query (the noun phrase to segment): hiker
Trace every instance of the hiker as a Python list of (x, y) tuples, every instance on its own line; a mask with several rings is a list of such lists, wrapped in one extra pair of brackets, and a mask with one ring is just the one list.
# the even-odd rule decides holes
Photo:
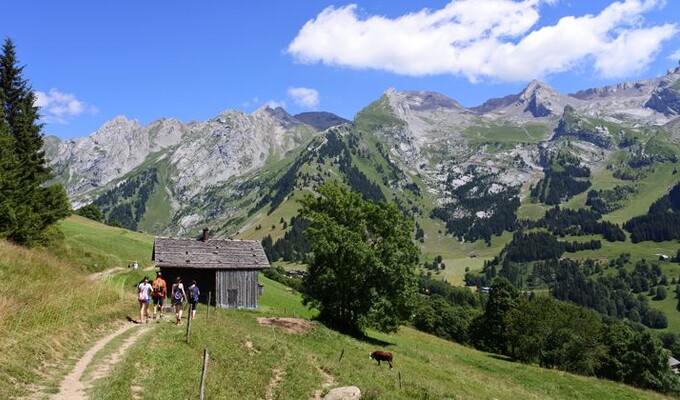
[(192, 319), (195, 319), (196, 309), (199, 299), (200, 291), (197, 285), (195, 280), (192, 280), (192, 284), (188, 289), (188, 303), (190, 304), (191, 316)]
[(167, 295), (167, 286), (165, 281), (162, 277), (160, 270), (156, 274), (156, 279), (152, 282), (152, 286), (153, 314), (153, 319), (156, 320), (157, 308), (159, 311), (159, 322), (163, 317), (163, 313), (164, 301)]
[(183, 303), (187, 297), (180, 277), (178, 276), (175, 281), (172, 287), (172, 303), (174, 307), (176, 318), (176, 324), (178, 325), (181, 323)]
[[(145, 284), (145, 279), (147, 279), (147, 283), (148, 283), (148, 279), (147, 277), (143, 277), (138, 283), (136, 287), (137, 287), (138, 299), (139, 300), (140, 293), (142, 296), (144, 295), (141, 293), (140, 292), (140, 284), (141, 286), (144, 282)], [(148, 319), (150, 318), (148, 305), (145, 311), (144, 316)], [(148, 297), (148, 292), (147, 294), (147, 299)], [(139, 322), (141, 323), (141, 318)], [(150, 301), (146, 303), (150, 303)]]
[(138, 299), (140, 306), (140, 323), (148, 322), (149, 318), (149, 312), (148, 308), (151, 300), (152, 287), (149, 282), (148, 277), (145, 276), (142, 281), (138, 285)]

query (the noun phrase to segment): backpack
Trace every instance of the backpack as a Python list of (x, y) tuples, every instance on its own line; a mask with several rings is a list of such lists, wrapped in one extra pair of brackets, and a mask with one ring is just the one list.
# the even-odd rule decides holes
[(152, 284), (153, 294), (154, 296), (158, 297), (162, 297), (162, 293), (161, 295), (162, 290), (162, 286), (160, 281), (156, 280), (154, 280)]
[(173, 290), (173, 298), (178, 301), (181, 301), (183, 298), (182, 292), (179, 286), (175, 286)]

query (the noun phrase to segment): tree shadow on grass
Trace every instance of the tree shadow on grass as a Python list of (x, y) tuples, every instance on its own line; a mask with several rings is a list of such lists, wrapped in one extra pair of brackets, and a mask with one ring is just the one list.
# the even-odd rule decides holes
[(312, 319), (326, 326), (327, 328), (351, 337), (359, 341), (370, 344), (376, 346), (386, 347), (389, 346), (394, 345), (394, 343), (387, 342), (380, 339), (374, 338), (369, 336), (364, 332), (360, 330), (356, 329), (352, 327), (343, 326), (339, 326), (338, 324), (326, 321), (318, 317)]
[(394, 343), (389, 342), (385, 341), (365, 335), (361, 335), (363, 336), (352, 336), (356, 339), (362, 342), (364, 342), (375, 346), (386, 347), (394, 345)]

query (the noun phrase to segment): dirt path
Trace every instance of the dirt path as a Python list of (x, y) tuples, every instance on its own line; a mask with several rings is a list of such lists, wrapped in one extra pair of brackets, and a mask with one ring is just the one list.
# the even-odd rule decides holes
[(321, 389), (317, 389), (314, 395), (311, 400), (321, 400), (323, 397), (324, 391), (330, 388), (336, 384), (336, 381), (334, 377), (319, 366), (317, 364), (317, 368), (322, 376), (324, 377), (324, 381), (322, 384)]
[(277, 386), (284, 380), (285, 371), (279, 367), (276, 367), (273, 371), (273, 376), (268, 385), (266, 389), (265, 400), (270, 400), (274, 399), (274, 391)]
[(118, 352), (109, 357), (105, 360), (103, 365), (96, 369), (92, 375), (92, 380), (106, 376), (112, 367), (122, 356), (125, 351), (136, 342), (139, 337), (148, 330), (148, 327), (127, 322), (119, 328), (119, 329), (96, 342), (78, 361), (70, 373), (65, 377), (60, 386), (59, 393), (53, 396), (52, 400), (83, 400), (87, 399), (85, 391), (87, 387), (86, 383), (81, 381), (84, 372), (87, 367), (92, 361), (95, 355), (107, 345), (112, 340), (131, 329), (135, 328), (139, 330), (125, 340)]
[(116, 267), (109, 269), (95, 273), (90, 274), (88, 278), (92, 281), (97, 281), (109, 276), (111, 276), (119, 272), (124, 271), (124, 267)]

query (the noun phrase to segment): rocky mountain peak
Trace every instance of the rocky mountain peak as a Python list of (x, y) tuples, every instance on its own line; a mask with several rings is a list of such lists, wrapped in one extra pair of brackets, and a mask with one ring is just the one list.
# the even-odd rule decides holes
[(423, 91), (410, 91), (398, 92), (393, 88), (389, 88), (384, 92), (384, 96), (389, 100), (391, 105), (396, 105), (403, 108), (404, 107), (414, 111), (432, 111), (438, 109), (454, 109), (464, 111), (468, 110), (456, 101), (439, 93)]
[(641, 82), (627, 82), (596, 88), (591, 88), (579, 91), (570, 95), (572, 97), (582, 100), (594, 100), (599, 98), (626, 97), (642, 95), (646, 96), (649, 95), (658, 82), (639, 81)]
[[(561, 137), (567, 138), (577, 156), (590, 163), (602, 161), (630, 137), (643, 141), (646, 130), (636, 128), (665, 124), (676, 138), (680, 109), (680, 70), (678, 66), (665, 75), (644, 81), (630, 82), (563, 95), (542, 81), (532, 80), (518, 93), (485, 102), (482, 106), (470, 109), (439, 93), (420, 91), (398, 91), (392, 87), (357, 114), (354, 124), (345, 125), (337, 132), (353, 134), (348, 140), (358, 147), (357, 156), (372, 155), (372, 146), (361, 145), (364, 136), (381, 144), (376, 157), (383, 157), (404, 173), (379, 173), (390, 188), (405, 188), (415, 177), (424, 183), (428, 192), (442, 195), (441, 203), (454, 201), (452, 184), (459, 185), (481, 177), (469, 167), (482, 168), (497, 188), (506, 184), (513, 186), (535, 179), (541, 168), (537, 161), (541, 150), (562, 147)], [(121, 188), (137, 181), (151, 182), (150, 177), (158, 177), (156, 192), (167, 196), (168, 215), (163, 230), (185, 231), (206, 220), (237, 221), (263, 193), (269, 193), (283, 162), (297, 164), (292, 159), (313, 160), (310, 151), (323, 141), (324, 129), (349, 122), (331, 113), (314, 112), (291, 115), (280, 107), (264, 106), (250, 113), (229, 109), (208, 120), (186, 123), (166, 117), (143, 126), (137, 121), (118, 116), (87, 137), (64, 141), (47, 137), (45, 148), (57, 176), (65, 184), (74, 208), (117, 191), (129, 193)], [(474, 190), (487, 190), (478, 184)], [(247, 201), (243, 195), (253, 193)]]
[(665, 115), (667, 117), (674, 117), (680, 114), (680, 67), (677, 68), (672, 70), (665, 76), (661, 78), (657, 86), (651, 94), (648, 101), (643, 105), (646, 107)]
[(52, 155), (51, 162), (65, 182), (69, 195), (74, 195), (87, 192), (100, 187), (124, 175), (142, 163), (150, 153), (177, 144), (180, 140), (185, 130), (180, 122), (174, 118), (154, 122), (143, 129), (137, 120), (129, 120), (123, 116), (118, 116), (105, 123), (96, 131), (89, 136), (67, 141), (54, 141), (46, 142), (46, 151)]
[(556, 93), (556, 90), (544, 83), (540, 81), (533, 79), (535, 80), (530, 81), (522, 92), (519, 93), (519, 97), (527, 100), (534, 96), (539, 95), (541, 90), (544, 90), (552, 93)]
[(416, 111), (429, 111), (439, 109), (444, 109), (467, 110), (461, 104), (454, 100), (438, 93), (433, 92), (415, 91), (404, 92), (410, 108)]
[(306, 112), (294, 115), (295, 119), (312, 127), (319, 132), (323, 131), (333, 126), (341, 125), (350, 122), (350, 121), (329, 112)]
[(551, 87), (537, 80), (532, 80), (523, 91), (519, 95), (518, 101), (519, 105), (524, 105), (523, 111), (529, 113), (535, 117), (545, 117), (550, 115), (559, 113), (567, 102), (562, 99), (564, 96)]
[(285, 128), (288, 129), (300, 124), (301, 122), (296, 119), (291, 115), (284, 109), (278, 106), (273, 108), (268, 105), (264, 105), (252, 113), (252, 116), (257, 119), (268, 120), (275, 123), (279, 124)]
[(397, 117), (406, 120), (410, 119), (416, 114), (444, 113), (448, 114), (452, 113), (457, 114), (470, 114), (469, 110), (456, 101), (439, 93), (423, 91), (412, 91), (398, 92), (393, 88), (389, 88), (384, 93), (384, 98), (386, 98)]
[(527, 113), (534, 118), (538, 118), (561, 114), (564, 106), (572, 102), (567, 96), (563, 95), (549, 85), (537, 80), (532, 80), (520, 93), (499, 98), (488, 100), (480, 106), (474, 108), (475, 111), (483, 114), (495, 112), (501, 115), (525, 118)]
[(103, 136), (107, 135), (107, 132), (115, 131), (130, 132), (142, 128), (137, 120), (129, 120), (124, 115), (120, 115), (104, 123), (98, 130), (94, 132), (94, 135)]

